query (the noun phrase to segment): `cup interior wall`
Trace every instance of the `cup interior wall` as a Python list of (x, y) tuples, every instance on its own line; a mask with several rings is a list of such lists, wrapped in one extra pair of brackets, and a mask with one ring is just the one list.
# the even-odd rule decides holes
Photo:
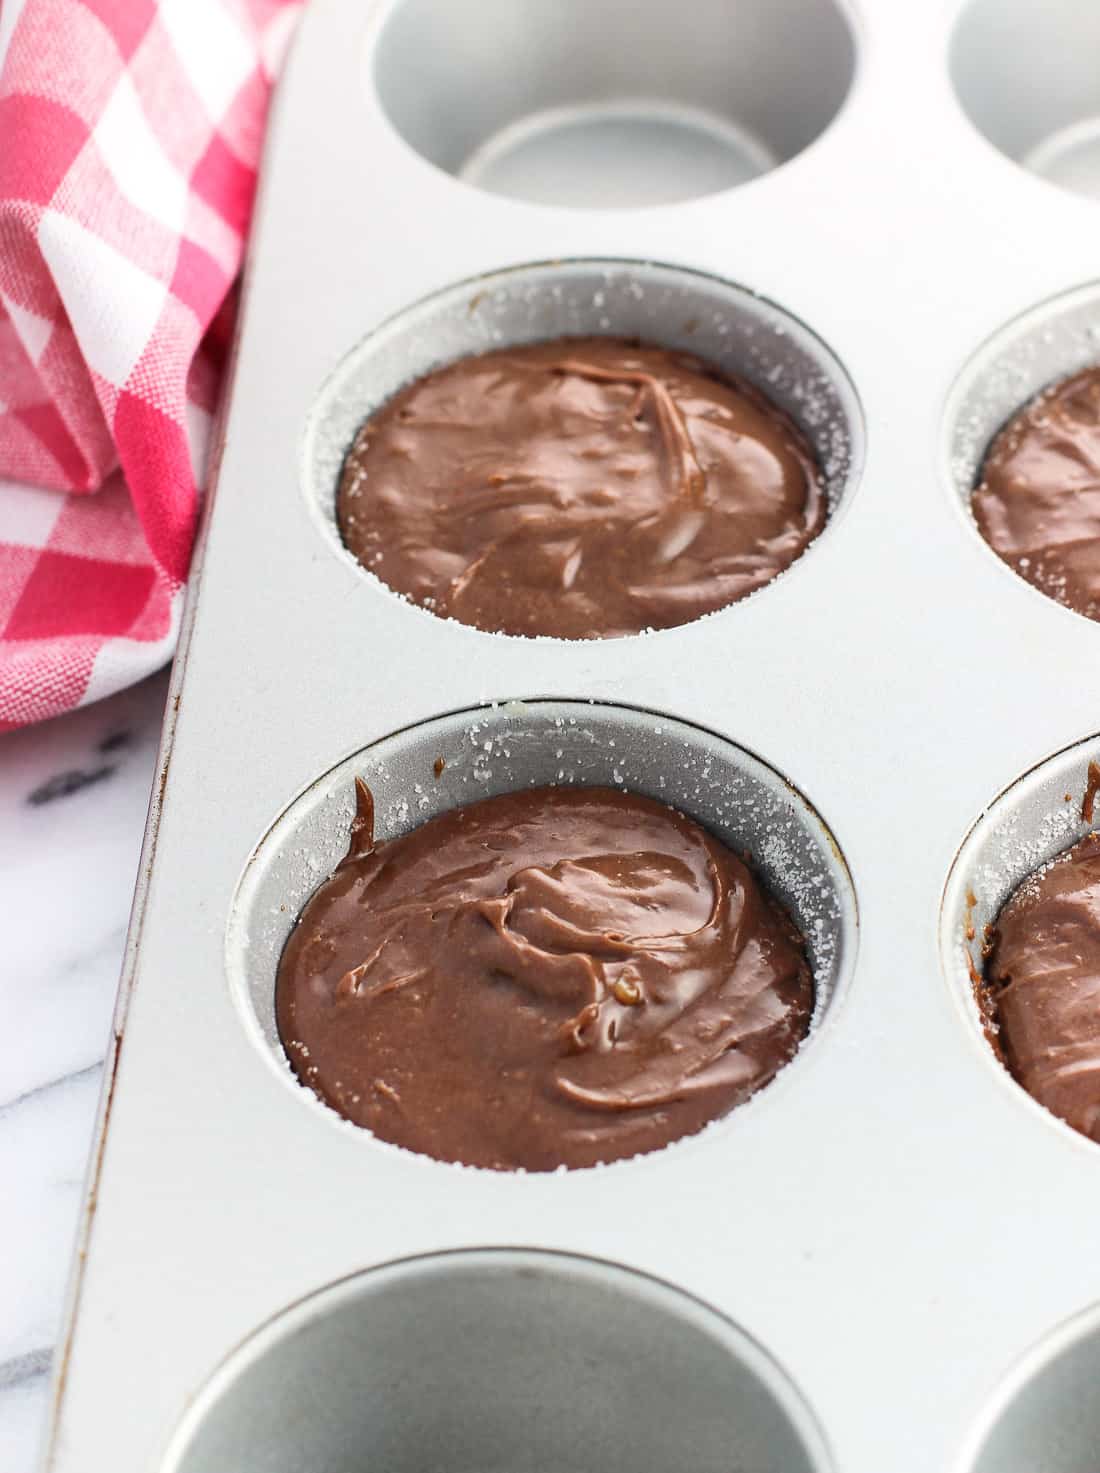
[[(625, 0), (432, 0), (400, 0), (390, 8), (374, 45), (371, 70), (380, 106), (399, 135), (429, 163), (491, 190), (560, 204), (657, 203), (716, 192), (792, 158), (826, 129), (849, 91), (856, 64), (856, 44), (843, 8), (831, 0), (696, 0), (687, 8)], [(594, 174), (592, 150), (601, 148), (602, 122), (615, 117), (634, 120), (601, 155)], [(511, 152), (529, 163), (528, 171), (483, 167)], [(530, 152), (530, 138), (539, 131), (558, 140), (541, 154)], [(671, 149), (667, 172), (662, 166), (663, 148)], [(563, 123), (577, 135), (571, 145)]]
[(284, 810), (251, 857), (235, 896), (227, 938), (227, 963), (234, 996), (254, 1038), (285, 1079), (293, 1082), (275, 1025), (274, 984), (281, 952), (303, 904), (345, 855), (354, 804), (354, 778), (361, 775), (373, 791), (378, 838), (399, 835), (444, 811), (494, 795), (551, 783), (615, 787), (647, 794), (696, 819), (738, 853), (747, 852), (758, 875), (789, 910), (806, 939), (817, 996), (815, 1027), (836, 1003), (854, 966), (858, 924), (855, 891), (837, 844), (812, 806), (773, 769), (730, 741), (668, 717), (627, 708), (568, 701), (534, 701), (461, 712), (414, 726), (351, 756), (318, 779)]
[(1097, 1465), (1097, 1450), (1100, 1446), (1100, 1399), (1095, 1391), (1100, 1380), (1100, 1312), (1094, 1309), (1058, 1329), (1029, 1355), (1008, 1382), (981, 1434), (973, 1458), (968, 1459), (962, 1473), (1073, 1473), (1090, 1473)]
[(950, 46), (950, 71), (959, 101), (975, 127), (1000, 151), (1031, 170), (1079, 192), (1100, 197), (1100, 78), (1095, 59), (1100, 53), (1100, 8), (1075, 0), (972, 0), (958, 20)]
[(273, 1320), (233, 1354), (200, 1395), (174, 1442), (161, 1473), (225, 1473), (231, 1469), (264, 1469), (266, 1473), (353, 1473), (375, 1467), (395, 1473), (471, 1473), (475, 1470), (665, 1473), (671, 1467), (690, 1467), (697, 1473), (728, 1473), (733, 1466), (759, 1473), (828, 1473), (828, 1458), (811, 1415), (783, 1372), (747, 1335), (703, 1305), (663, 1284), (609, 1264), (550, 1253), (493, 1250), (459, 1252), (383, 1266), (326, 1289)]
[(493, 349), (572, 336), (609, 336), (648, 341), (694, 354), (717, 368), (749, 380), (795, 420), (810, 441), (823, 473), (833, 521), (856, 486), (864, 457), (863, 419), (855, 389), (839, 361), (813, 333), (789, 313), (742, 288), (704, 274), (669, 266), (623, 261), (574, 261), (516, 267), (450, 286), (389, 320), (352, 350), (322, 388), (307, 422), (303, 447), (302, 479), (308, 502), (329, 541), (350, 561), (336, 525), (336, 491), (347, 452), (362, 422), (406, 384), (449, 362)]
[[(980, 817), (961, 846), (948, 878), (941, 915), (940, 945), (945, 972), (972, 1025), (986, 1044), (983, 1026), (974, 995), (974, 977), (983, 971), (982, 941), (1009, 897), (1030, 874), (1083, 837), (1093, 827), (1081, 815), (1090, 761), (1100, 760), (1100, 738), (1094, 737), (1075, 744), (1035, 766), (999, 795)], [(989, 1061), (1001, 1069), (992, 1048), (988, 1048)], [(1059, 1129), (1069, 1129), (1049, 1116)]]

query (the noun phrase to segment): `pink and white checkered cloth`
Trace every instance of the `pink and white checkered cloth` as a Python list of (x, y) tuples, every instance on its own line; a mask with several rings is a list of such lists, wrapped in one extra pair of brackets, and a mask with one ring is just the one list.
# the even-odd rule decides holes
[(271, 81), (298, 11), (298, 0), (0, 0), (0, 730), (41, 719), (103, 696), (158, 668), (173, 652), (196, 523), (198, 486), (229, 328), (230, 292), (241, 262)]

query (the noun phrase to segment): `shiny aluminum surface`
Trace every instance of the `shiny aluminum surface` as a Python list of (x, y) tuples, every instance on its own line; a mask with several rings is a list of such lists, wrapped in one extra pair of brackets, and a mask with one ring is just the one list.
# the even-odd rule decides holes
[[(254, 236), (238, 362), (142, 868), (65, 1354), (60, 1357), (50, 1473), (198, 1473), (179, 1450), (215, 1429), (211, 1385), (227, 1386), (232, 1456), (277, 1469), (232, 1410), (251, 1353), (225, 1361), (285, 1308), (379, 1264), (466, 1247), (547, 1248), (652, 1274), (699, 1298), (763, 1348), (823, 1431), (809, 1467), (855, 1473), (1093, 1473), (1100, 1343), (1083, 1325), (1100, 1297), (1100, 1151), (1051, 1120), (995, 1065), (976, 1029), (960, 937), (970, 880), (997, 853), (999, 879), (973, 887), (989, 914), (1014, 873), (1071, 839), (1098, 716), (1099, 627), (1041, 597), (1000, 563), (967, 523), (965, 488), (986, 434), (1032, 390), (1091, 356), (1098, 206), (1012, 162), (1090, 112), (1079, 62), (1087, 6), (1011, 4), (1014, 25), (997, 32), (992, 3), (899, 6), (892, 0), (583, 5), (540, 6), (539, 45), (525, 49), (533, 6), (313, 0), (276, 99)], [(752, 1104), (692, 1141), (614, 1167), (541, 1176), (463, 1171), (392, 1149), (310, 1107), (274, 1065), (242, 943), (273, 949), (294, 903), (262, 890), (271, 925), (247, 907), (277, 872), (271, 841), (306, 815), (311, 791), (346, 815), (348, 796), (325, 777), (404, 732), (486, 703), (526, 716), (543, 699), (682, 723), (788, 785), (802, 838), (820, 812), (842, 855), (812, 843), (860, 929), (842, 1001), (789, 1069)], [(517, 298), (469, 294), (463, 334), (455, 296), (496, 273), (557, 264), (577, 310), (599, 313), (597, 272), (612, 271), (616, 303), (689, 272), (729, 317), (731, 366), (753, 367), (753, 310), (780, 313), (830, 385), (848, 453), (832, 526), (783, 577), (748, 600), (687, 626), (635, 638), (580, 643), (495, 637), (414, 610), (353, 564), (333, 538), (324, 485), (366, 399), (489, 322), (515, 330)], [(551, 205), (521, 201), (459, 177), (504, 130), (553, 107), (620, 106), (641, 98), (727, 121), (778, 161), (741, 187), (637, 209), (561, 175)], [(1026, 118), (1018, 139), (977, 116), (975, 84), (1000, 118), (1019, 115), (1041, 9), (1044, 67), (1062, 65), (1064, 107)], [(371, 1449), (325, 1440), (320, 1420), (309, 1446), (345, 1473)], [(646, 739), (630, 747), (631, 770), (666, 777), (676, 760)], [(691, 1417), (677, 1423), (683, 1467), (708, 1467)], [(338, 844), (300, 838), (300, 865), (327, 863)], [(407, 330), (445, 301), (436, 343)], [(374, 1397), (381, 1371), (372, 1352), (362, 1368)], [(630, 1436), (630, 1398), (608, 1415)], [(761, 1457), (784, 1448), (782, 1416)]]

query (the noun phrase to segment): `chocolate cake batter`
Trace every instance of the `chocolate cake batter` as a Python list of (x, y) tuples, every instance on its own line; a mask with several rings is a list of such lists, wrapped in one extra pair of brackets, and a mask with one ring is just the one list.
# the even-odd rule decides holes
[(337, 502), (343, 539), (359, 561), (394, 589), (434, 612), (488, 631), (573, 638), (604, 637), (681, 624), (740, 599), (784, 570), (822, 529), (827, 510), (821, 475), (805, 438), (787, 416), (748, 384), (725, 378), (690, 356), (610, 338), (573, 338), (504, 350), (456, 361), (403, 389), (362, 427), (345, 462)]
[(996, 922), (985, 973), (1003, 1056), (1012, 1073), (1034, 1098), (1083, 1134), (1100, 1142), (1100, 834), (1092, 833), (1021, 884), (1005, 905)]
[(972, 504), (979, 530), (999, 556), (1036, 588), (1087, 617), (1100, 620), (1100, 366), (1083, 371), (1051, 387), (1018, 413), (992, 442)]
[(699, 1129), (767, 1083), (795, 1052), (810, 1022), (814, 989), (802, 938), (781, 905), (763, 892), (742, 860), (695, 823), (653, 800), (619, 790), (558, 788), (524, 790), (449, 811), (401, 837), (373, 845), (369, 791), (359, 783), (360, 805), (348, 856), (308, 903), (280, 959), (276, 997), (278, 1030), (296, 1073), (332, 1108), (384, 1139), (439, 1159), (498, 1169), (579, 1167), (649, 1151)]

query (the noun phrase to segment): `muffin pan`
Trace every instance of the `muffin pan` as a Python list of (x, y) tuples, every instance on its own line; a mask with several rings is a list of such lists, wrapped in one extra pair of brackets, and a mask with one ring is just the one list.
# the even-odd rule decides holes
[[(1006, 91), (998, 49), (982, 41), (998, 7), (893, 3), (444, 5), (441, 0), (317, 0), (307, 9), (274, 105), (232, 386), (175, 674), (59, 1368), (47, 1467), (54, 1473), (207, 1473), (207, 1469), (741, 1467), (746, 1473), (1088, 1473), (1099, 1461), (1092, 1387), (1098, 1362), (1100, 1151), (1040, 1110), (999, 1066), (981, 1033), (968, 978), (966, 927), (993, 916), (1012, 883), (1079, 832), (1084, 774), (1099, 746), (1095, 676), (1100, 627), (1043, 598), (1001, 564), (967, 521), (972, 475), (991, 433), (1041, 385), (1100, 355), (1096, 204), (1013, 166), (981, 134), (995, 135), (974, 99)], [(381, 832), (398, 833), (434, 810), (531, 780), (620, 782), (665, 797), (751, 851), (812, 942), (820, 1010), (812, 1037), (775, 1083), (697, 1136), (636, 1160), (550, 1175), (483, 1173), (422, 1158), (375, 1141), (294, 1085), (271, 1028), (274, 960), (299, 905), (345, 845), (353, 775), (378, 788)], [(366, 572), (339, 545), (332, 519), (335, 473), (358, 421), (411, 374), (478, 348), (577, 330), (635, 334), (694, 349), (759, 383), (802, 424), (830, 475), (832, 515), (825, 532), (781, 578), (742, 602), (674, 630), (579, 643), (489, 635), (412, 608)], [(1020, 139), (993, 140), (1026, 163), (1029, 148), (1068, 121), (1020, 90), (1011, 104)], [(1066, 20), (1074, 6), (1009, 5), (1023, 47), (1045, 16)]]

